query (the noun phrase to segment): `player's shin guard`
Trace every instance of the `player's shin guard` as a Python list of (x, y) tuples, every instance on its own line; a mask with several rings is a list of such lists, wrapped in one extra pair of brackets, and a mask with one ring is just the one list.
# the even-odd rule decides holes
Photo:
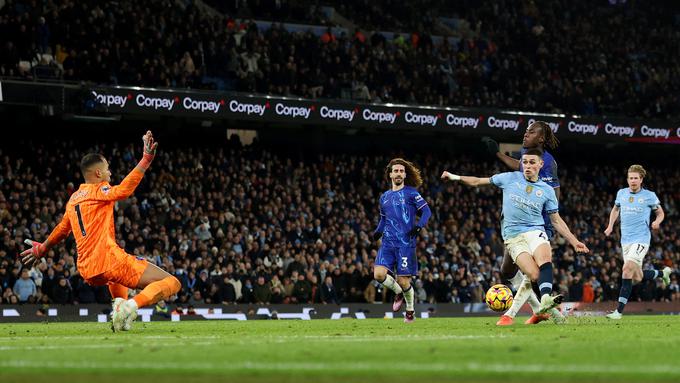
[(391, 275), (387, 274), (385, 280), (381, 282), (380, 283), (387, 288), (391, 290), (396, 294), (402, 294), (403, 292), (402, 288), (399, 285), (396, 281)]
[(623, 279), (619, 298), (619, 304), (617, 310), (619, 313), (623, 313), (623, 311), (632, 291), (632, 279)]
[(414, 311), (414, 290), (412, 286), (409, 286), (408, 289), (403, 291), (405, 301), (406, 305), (406, 311)]
[(128, 293), (129, 289), (125, 286), (113, 282), (109, 282), (108, 284), (108, 288), (112, 299), (121, 298), (125, 300), (129, 299), (128, 298)]
[(169, 276), (161, 280), (151, 283), (136, 296), (133, 298), (139, 308), (153, 304), (162, 299), (166, 299), (175, 294), (181, 289), (181, 283), (173, 276)]
[(657, 278), (661, 276), (663, 274), (658, 270), (653, 269), (649, 270), (644, 270), (643, 272), (643, 276), (642, 281), (652, 280)]
[(545, 295), (549, 295), (552, 293), (553, 283), (553, 266), (551, 262), (547, 262), (539, 267), (539, 287), (541, 296)]

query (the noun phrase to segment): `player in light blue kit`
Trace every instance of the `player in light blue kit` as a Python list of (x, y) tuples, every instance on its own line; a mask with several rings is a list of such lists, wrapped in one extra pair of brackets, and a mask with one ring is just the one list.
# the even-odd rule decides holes
[(643, 180), (647, 173), (641, 165), (633, 165), (628, 168), (627, 179), (629, 187), (621, 189), (617, 192), (615, 203), (610, 213), (608, 225), (604, 232), (607, 236), (612, 234), (614, 225), (618, 217), (621, 216), (621, 242), (624, 262), (622, 274), (622, 284), (620, 292), (618, 309), (607, 315), (607, 318), (617, 320), (622, 318), (622, 314), (632, 290), (632, 285), (641, 281), (649, 280), (661, 277), (666, 287), (670, 282), (671, 269), (667, 267), (660, 271), (654, 269), (642, 271), (643, 260), (649, 249), (651, 240), (650, 221), (651, 212), (654, 211), (656, 218), (651, 224), (651, 229), (658, 230), (665, 216), (659, 200), (655, 193), (642, 187)]
[(551, 296), (553, 284), (552, 250), (546, 233), (543, 212), (546, 211), (554, 228), (579, 252), (589, 253), (589, 249), (573, 235), (564, 221), (559, 215), (557, 198), (552, 187), (539, 179), (539, 171), (543, 166), (542, 151), (535, 149), (528, 149), (521, 157), (523, 172), (510, 172), (497, 174), (489, 178), (483, 178), (460, 176), (444, 171), (441, 178), (445, 180), (460, 181), (469, 186), (495, 185), (503, 190), (502, 227), (502, 235), (507, 250), (513, 261), (532, 282), (537, 283), (541, 294), (539, 313), (546, 313), (560, 303), (562, 299), (561, 295)]
[[(431, 212), (426, 202), (416, 189), (422, 182), (420, 171), (410, 162), (400, 158), (390, 160), (385, 170), (385, 175), (391, 180), (391, 189), (383, 193), (380, 198), (380, 221), (373, 235), (376, 241), (382, 237), (382, 242), (375, 262), (374, 273), (374, 278), (384, 286), (395, 292), (396, 296), (393, 306), (393, 311), (399, 312), (405, 300), (406, 306), (405, 322), (409, 323), (414, 321), (414, 290), (411, 284), (411, 278), (417, 274), (418, 268), (416, 253), (416, 238), (431, 216)], [(397, 281), (389, 273), (394, 273), (396, 268)], [(420, 211), (420, 219), (416, 222), (416, 215)]]
[[(551, 317), (557, 323), (565, 323), (566, 319), (556, 307), (548, 313), (539, 315), (540, 303), (532, 289), (531, 281), (519, 271), (506, 251), (500, 268), (501, 276), (501, 282), (516, 289), (512, 305), (500, 318), (497, 323), (498, 327), (512, 325), (515, 317), (526, 301), (534, 313), (524, 324), (536, 324)], [(545, 182), (554, 189), (558, 202), (560, 197), (560, 182), (558, 176), (556, 159), (546, 149), (554, 150), (559, 146), (559, 141), (548, 124), (543, 121), (533, 121), (528, 126), (523, 136), (521, 155), (529, 149), (538, 149), (542, 151), (544, 164), (539, 173), (539, 179)], [(523, 172), (521, 161), (500, 152), (498, 143), (489, 137), (484, 137), (482, 140), (486, 146), (488, 151), (512, 170)], [(545, 229), (549, 241), (554, 237), (554, 231), (549, 216), (544, 210), (543, 214)]]

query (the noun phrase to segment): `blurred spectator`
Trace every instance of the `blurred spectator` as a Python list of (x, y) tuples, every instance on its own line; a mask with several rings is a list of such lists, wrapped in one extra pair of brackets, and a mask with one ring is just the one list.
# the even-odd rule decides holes
[[(57, 0), (49, 2), (15, 1), (0, 10), (0, 76), (86, 81), (101, 84), (232, 90), (289, 96), (351, 98), (365, 101), (521, 109), (542, 112), (588, 115), (622, 115), (671, 119), (680, 116), (680, 75), (674, 54), (680, 38), (675, 31), (677, 10), (672, 2), (628, 2), (615, 7), (583, 0), (536, 0), (530, 3), (514, 1), (466, 1), (446, 2), (427, 0), (400, 2), (381, 0), (330, 1), (337, 11), (363, 29), (341, 34), (328, 25), (317, 4), (279, 1), (271, 6), (256, 6), (247, 2), (212, 3), (227, 15), (205, 14), (190, 2), (170, 3), (159, 0), (106, 2)], [(282, 21), (298, 20), (328, 28), (318, 36), (309, 31), (291, 32), (276, 22), (263, 29), (254, 24), (253, 17)]]
[(29, 270), (25, 268), (21, 272), (21, 277), (15, 283), (13, 289), (18, 298), (20, 303), (24, 303), (28, 301), (30, 297), (35, 296), (37, 291), (35, 282), (29, 277)]

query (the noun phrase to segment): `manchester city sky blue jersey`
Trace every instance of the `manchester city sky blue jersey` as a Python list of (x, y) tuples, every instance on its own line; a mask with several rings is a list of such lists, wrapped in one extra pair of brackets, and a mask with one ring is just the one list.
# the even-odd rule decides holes
[(490, 179), (491, 183), (503, 190), (503, 203), (502, 212), (503, 216), (502, 227), (502, 235), (504, 240), (510, 239), (520, 234), (534, 230), (539, 230), (545, 232), (543, 213), (551, 214), (557, 212), (559, 207), (553, 187), (542, 181), (531, 182), (526, 180), (522, 172), (508, 172), (494, 175)]
[(616, 206), (620, 208), (621, 232), (621, 243), (625, 245), (633, 243), (649, 244), (651, 240), (650, 223), (650, 215), (652, 210), (656, 210), (660, 206), (660, 201), (654, 192), (647, 190), (643, 188), (639, 191), (635, 193), (631, 192), (629, 188), (623, 188), (618, 191), (615, 202)]
[[(557, 163), (553, 156), (545, 150), (542, 157), (545, 165), (539, 170), (539, 179), (554, 188), (560, 187), (557, 171)], [(543, 216), (545, 225), (546, 232), (551, 239), (554, 234), (554, 230), (547, 212), (543, 212)], [(523, 172), (523, 165), (520, 157), (520, 172)], [(522, 156), (526, 152), (527, 148), (522, 148), (521, 152)]]
[(398, 191), (387, 190), (380, 198), (380, 213), (386, 221), (382, 239), (383, 246), (402, 247), (415, 247), (415, 237), (411, 237), (407, 234), (416, 224), (416, 214), (418, 210), (424, 207), (427, 203), (415, 188), (407, 186)]

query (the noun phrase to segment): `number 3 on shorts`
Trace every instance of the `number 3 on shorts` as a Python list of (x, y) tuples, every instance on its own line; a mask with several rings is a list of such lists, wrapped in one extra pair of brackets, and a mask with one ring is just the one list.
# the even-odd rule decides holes
[(407, 268), (408, 266), (408, 257), (401, 257), (402, 260), (401, 265), (403, 268)]

